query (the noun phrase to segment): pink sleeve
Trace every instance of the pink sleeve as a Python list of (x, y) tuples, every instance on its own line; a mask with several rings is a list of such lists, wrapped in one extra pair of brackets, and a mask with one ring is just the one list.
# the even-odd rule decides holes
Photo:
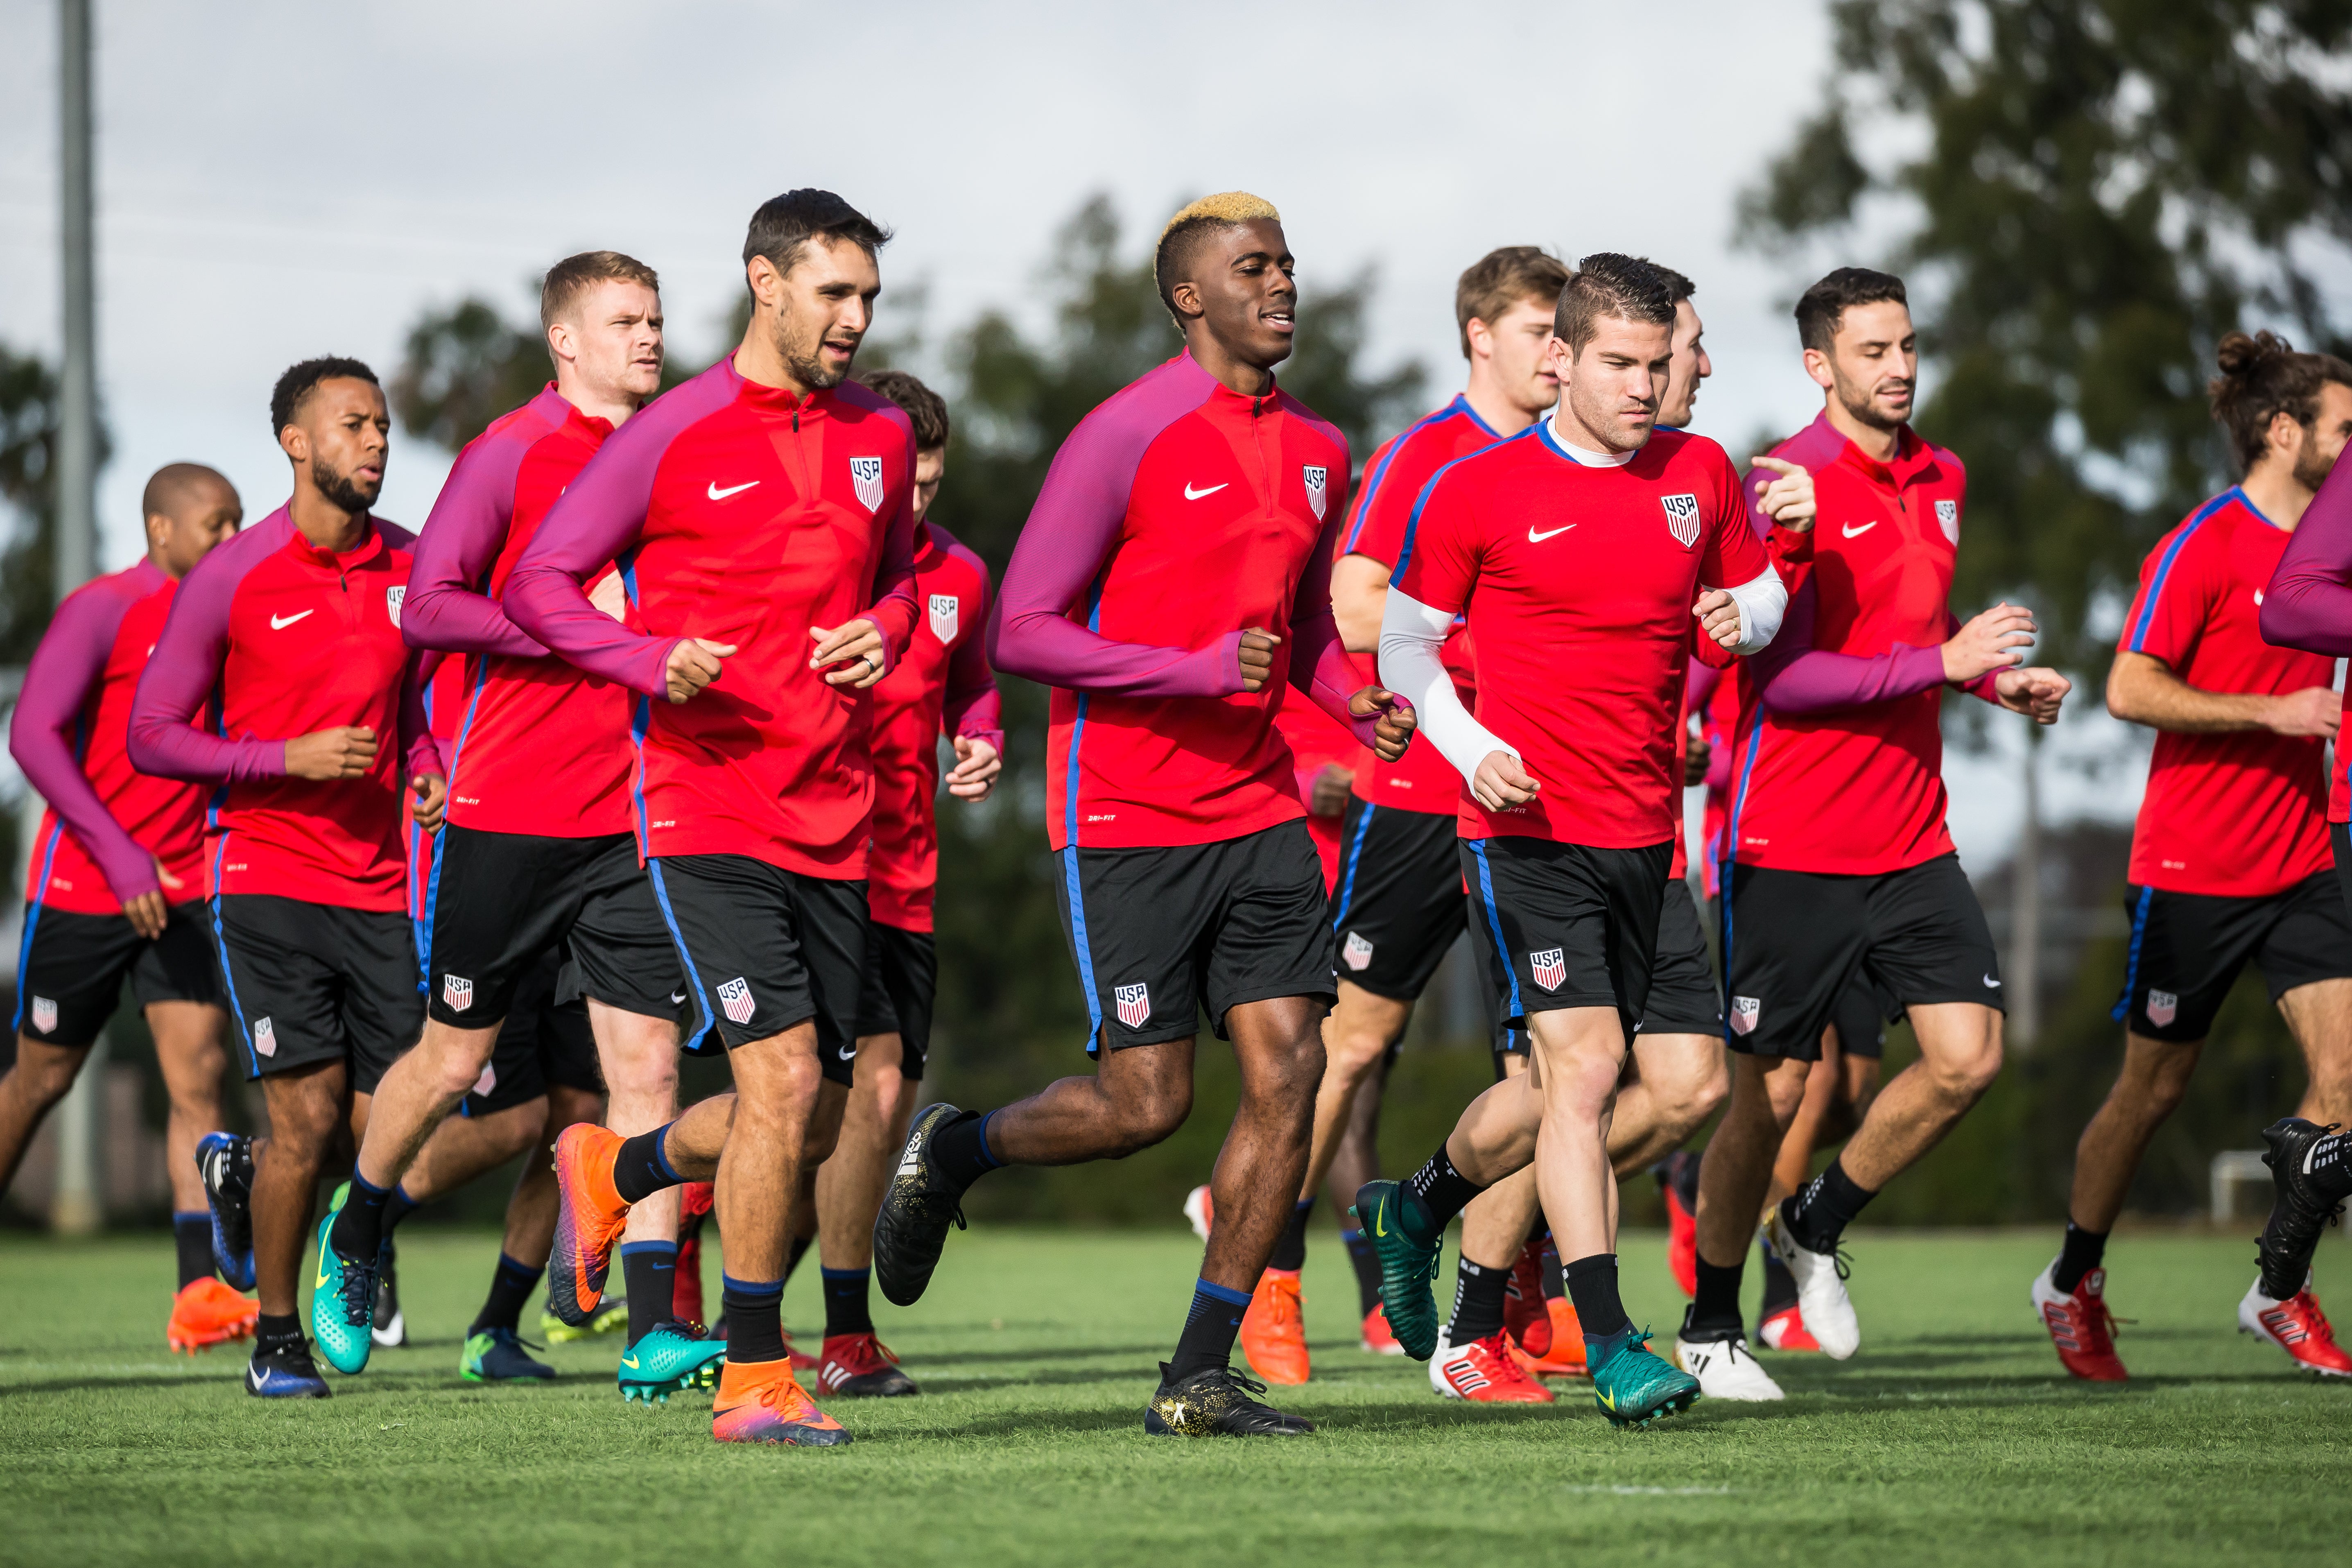
[[(431, 731), (424, 697), (444, 656), (437, 651), (413, 649), (404, 669), (398, 706), (400, 738), (404, 764), (404, 787), (407, 779), (421, 774), (446, 776), (443, 762)], [(404, 621), (407, 607), (404, 602)]]
[(2259, 614), (2262, 637), (2272, 645), (2338, 657), (2352, 656), (2352, 465), (2336, 464), (2293, 533), (2263, 596)]
[(1181, 359), (1146, 378), (1081, 421), (1056, 454), (1007, 568), (988, 637), (988, 657), (996, 669), (1063, 689), (1143, 697), (1223, 697), (1242, 691), (1238, 630), (1194, 650), (1119, 642), (1101, 636), (1072, 612), (1090, 616), (1089, 593), (1112, 556), (1125, 515), (1133, 477), (1146, 450), (1167, 425), (1199, 405), (1207, 376)]
[(1780, 630), (1770, 646), (1749, 658), (1748, 664), (1766, 710), (1780, 715), (1813, 713), (1871, 704), (1909, 696), (1944, 683), (1941, 648), (1898, 646), (1874, 658), (1843, 655), (1813, 648), (1816, 598), (1813, 583), (1807, 581), (1792, 594)]
[(58, 611), (28, 662), (11, 726), (9, 750), (29, 783), (102, 871), (114, 896), (123, 902), (161, 889), (152, 855), (131, 837), (99, 797), (75, 752), (74, 735), (102, 678), (122, 616), (135, 599), (113, 584), (96, 584), (68, 597)]
[[(1345, 523), (1344, 509), (1337, 508), (1307, 559), (1295, 595), (1290, 622), (1289, 682), (1368, 747), (1376, 740), (1377, 720), (1355, 718), (1349, 710), (1349, 698), (1363, 684), (1359, 668), (1344, 647), (1329, 601), (1332, 563)], [(1348, 460), (1344, 449), (1334, 471), (1348, 472)]]
[(286, 776), (285, 738), (232, 738), (202, 731), (194, 721), (219, 679), (227, 647), (231, 606), (244, 575), (269, 547), (258, 528), (214, 549), (184, 580), (134, 695), (126, 751), (134, 768), (152, 775), (204, 783), (246, 782)]
[[(953, 650), (947, 670), (942, 718), (942, 730), (951, 737), (964, 737), (988, 742), (1001, 755), (1004, 749), (1000, 696), (987, 658), (984, 636), (963, 638)], [(976, 608), (976, 620), (984, 627), (989, 613), (990, 584), (987, 570), (977, 555), (960, 543), (950, 546), (951, 552), (963, 559), (979, 578), (981, 603)]]
[(1704, 712), (1708, 707), (1724, 671), (1694, 657), (1688, 666), (1684, 710), (1685, 716)]
[(525, 658), (543, 657), (548, 651), (516, 626), (498, 603), (480, 591), (505, 543), (511, 520), (516, 475), (530, 443), (500, 431), (478, 438), (461, 456), (436, 501), (416, 544), (401, 618), (404, 637), (411, 647)]

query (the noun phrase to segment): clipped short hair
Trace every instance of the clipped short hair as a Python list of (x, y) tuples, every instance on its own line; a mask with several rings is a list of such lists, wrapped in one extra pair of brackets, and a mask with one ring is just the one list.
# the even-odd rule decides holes
[(185, 503), (194, 491), (207, 484), (217, 485), (236, 500), (237, 493), (226, 477), (207, 465), (184, 461), (169, 463), (157, 469), (146, 483), (142, 495), (142, 517), (174, 515), (176, 509)]
[(1577, 269), (1560, 293), (1555, 312), (1554, 331), (1577, 356), (1596, 337), (1596, 322), (1604, 317), (1671, 327), (1675, 318), (1675, 304), (1663, 269), (1643, 258), (1615, 253), (1596, 253), (1580, 259)]
[(746, 267), (752, 258), (764, 257), (782, 274), (788, 274), (806, 246), (814, 239), (855, 242), (871, 257), (890, 240), (892, 235), (833, 192), (814, 188), (798, 188), (769, 199), (756, 210), (749, 224), (741, 258)]
[(542, 329), (550, 327), (577, 305), (583, 295), (596, 284), (604, 281), (635, 282), (658, 294), (660, 282), (654, 268), (625, 254), (611, 250), (593, 250), (568, 257), (549, 268), (542, 279), (541, 307)]
[(285, 371), (276, 382), (270, 399), (271, 433), (274, 439), (288, 425), (294, 423), (302, 407), (320, 383), (329, 379), (352, 378), (380, 387), (378, 377), (366, 363), (357, 359), (340, 355), (326, 355), (297, 363)]
[(1181, 325), (1172, 297), (1173, 285), (1184, 279), (1202, 239), (1210, 233), (1257, 221), (1280, 221), (1280, 213), (1270, 202), (1246, 192), (1232, 191), (1202, 197), (1175, 213), (1163, 228), (1156, 248), (1153, 266), (1154, 279), (1165, 309)]
[(1670, 268), (1653, 264), (1666, 288), (1670, 303), (1678, 307), (1680, 303), (1695, 296), (1696, 285), (1685, 275)]
[(1465, 361), (1472, 354), (1466, 327), (1475, 319), (1491, 325), (1516, 304), (1537, 299), (1554, 306), (1571, 275), (1566, 264), (1541, 247), (1533, 246), (1510, 246), (1496, 248), (1465, 269), (1457, 281), (1455, 309), (1461, 350)]
[(2287, 339), (2266, 330), (2251, 335), (2236, 331), (2225, 335), (2216, 348), (2221, 373), (2208, 384), (2214, 418), (2224, 427), (2242, 476), (2267, 451), (2269, 427), (2276, 416), (2284, 412), (2309, 431), (2318, 416), (2321, 390), (2329, 382), (2352, 387), (2352, 366), (2335, 355), (2295, 352)]
[(877, 369), (856, 377), (862, 384), (898, 405), (908, 416), (919, 452), (943, 448), (949, 440), (950, 426), (947, 406), (943, 398), (913, 374), (898, 369)]
[(1802, 347), (1825, 353), (1829, 353), (1846, 310), (1856, 306), (1883, 302), (1908, 305), (1905, 282), (1895, 275), (1864, 268), (1850, 267), (1834, 269), (1808, 289), (1798, 301), (1794, 311)]

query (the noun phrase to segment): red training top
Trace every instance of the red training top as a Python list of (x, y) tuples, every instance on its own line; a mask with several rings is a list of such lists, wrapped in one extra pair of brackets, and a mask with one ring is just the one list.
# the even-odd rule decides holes
[(1307, 808), (1307, 823), (1323, 866), (1327, 895), (1336, 888), (1344, 815), (1318, 816), (1311, 809), (1315, 783), (1327, 766), (1335, 763), (1360, 773), (1360, 755), (1370, 754), (1351, 731), (1311, 702), (1291, 700), (1287, 693), (1275, 715), (1276, 728), (1293, 757), (1293, 781), (1302, 805)]
[[(648, 405), (614, 433), (554, 505), (508, 577), (501, 603), (524, 633), (587, 672), (640, 693), (632, 725), (640, 751), (635, 806), (641, 855), (735, 854), (827, 880), (865, 878), (875, 792), (864, 694), (810, 668), (814, 629), (867, 617), (881, 630), (885, 669), (907, 646), (917, 613), (911, 593), (913, 434), (899, 408), (853, 382), (803, 395), (743, 379), (730, 356)], [(683, 705), (666, 700), (666, 664), (673, 647), (690, 636), (737, 647), (717, 681)], [(620, 564), (631, 611), (625, 626), (594, 607), (583, 588), (611, 563)]]
[(934, 521), (918, 525), (913, 592), (924, 613), (898, 667), (870, 689), (873, 763), (877, 781), (867, 896), (873, 921), (899, 930), (933, 931), (938, 845), (936, 814), (940, 775), (939, 737), (943, 733), (985, 741), (1002, 755), (1003, 745), (999, 696), (983, 651), (992, 586), (985, 563)]
[(1520, 435), (1454, 461), (1432, 480), (1413, 510), (1394, 578), (1397, 589), (1433, 610), (1467, 615), (1477, 659), (1477, 721), (1520, 752), (1526, 771), (1543, 786), (1533, 801), (1490, 813), (1464, 789), (1457, 816), (1462, 837), (1531, 837), (1603, 848), (1661, 846), (1679, 834), (1681, 784), (1675, 758), (1696, 602), (1705, 588), (1745, 585), (1773, 567), (1748, 523), (1736, 473), (1723, 449), (1711, 439), (1661, 428), (1624, 463), (1587, 467), (1541, 422)]
[[(283, 507), (210, 552), (184, 581), (133, 700), (128, 742), (131, 765), (155, 775), (217, 784), (210, 816), (208, 895), (259, 893), (362, 910), (400, 911), (406, 902), (406, 777), (442, 770), (421, 706), (422, 658), (401, 641), (399, 618), (412, 560), (413, 535), (380, 519), (366, 518), (358, 545), (341, 554), (312, 546)], [(288, 775), (286, 741), (340, 726), (372, 726), (380, 742), (370, 772), (359, 777), (319, 782)], [(217, 733), (193, 723), (207, 696), (218, 693)]]
[(26, 902), (75, 913), (116, 914), (131, 900), (161, 889), (156, 861), (184, 885), (167, 891), (173, 903), (202, 898), (204, 795), (195, 785), (142, 774), (131, 765), (126, 742), (133, 693), (172, 605), (178, 583), (144, 561), (79, 588), (62, 602), (29, 662), (10, 732), (10, 752), (47, 805), (29, 859)]
[[(2137, 819), (2128, 873), (2132, 884), (2179, 892), (2254, 898), (2281, 892), (2330, 865), (2323, 740), (2241, 730), (2213, 733), (2158, 732), (2145, 795)], [(2119, 646), (2162, 660), (2188, 685), (2211, 692), (2276, 695), (2331, 684), (2334, 661), (2323, 655), (2270, 647), (2260, 637), (2259, 605), (2291, 535), (2266, 520), (2235, 487), (2203, 505), (2158, 542), (2147, 559)]]

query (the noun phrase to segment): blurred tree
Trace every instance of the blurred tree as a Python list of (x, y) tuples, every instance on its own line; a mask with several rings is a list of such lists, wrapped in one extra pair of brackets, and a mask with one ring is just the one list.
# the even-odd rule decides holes
[[(54, 607), (53, 544), (57, 508), (53, 475), (60, 415), (58, 375), (47, 362), (0, 344), (0, 503), (9, 515), (0, 529), (0, 664), (23, 665), (45, 631)], [(99, 458), (101, 468), (110, 455), (110, 441), (101, 421)]]
[(499, 416), (530, 400), (552, 378), (548, 352), (541, 332), (510, 325), (492, 304), (469, 296), (449, 310), (429, 313), (410, 329), (401, 365), (390, 384), (391, 402), (407, 433), (454, 452), (462, 448)]

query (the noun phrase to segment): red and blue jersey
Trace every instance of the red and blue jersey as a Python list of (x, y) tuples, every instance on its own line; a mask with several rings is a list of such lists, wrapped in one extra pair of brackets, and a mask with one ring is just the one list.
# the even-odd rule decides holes
[[(2323, 740), (2251, 730), (2212, 733), (2158, 732), (2145, 796), (2137, 818), (2128, 874), (2134, 885), (2187, 893), (2252, 898), (2280, 892), (2330, 865)], [(2331, 684), (2334, 662), (2324, 655), (2269, 646), (2260, 635), (2261, 603), (2290, 538), (2234, 488), (2205, 503), (2160, 540), (2146, 559), (2118, 647), (2162, 660), (2186, 685), (2215, 693), (2279, 695)]]

